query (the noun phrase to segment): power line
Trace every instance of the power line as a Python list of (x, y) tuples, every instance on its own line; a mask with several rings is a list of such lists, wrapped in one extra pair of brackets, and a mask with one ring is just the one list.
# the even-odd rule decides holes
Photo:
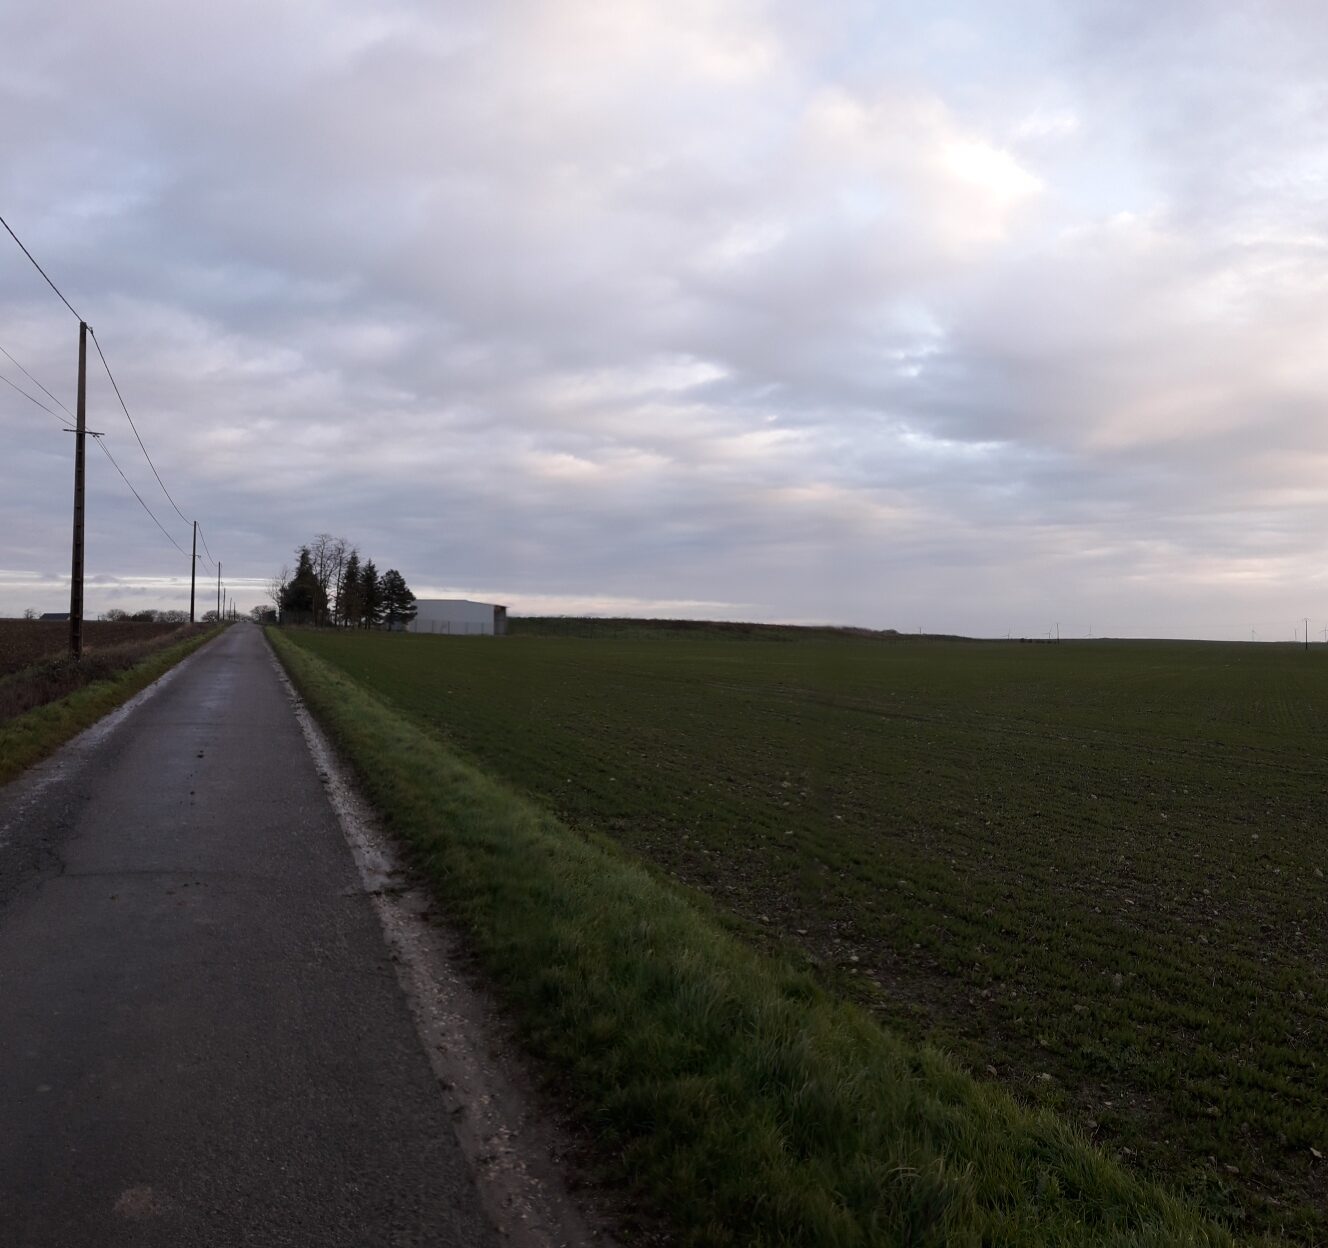
[[(93, 434), (102, 450), (148, 514), (177, 549), (184, 553), (178, 543), (161, 524), (121, 468), (99, 435)], [(37, 399), (1, 373), (0, 380), (4, 382), (55, 419), (63, 426), (67, 425), (64, 417)], [(6, 356), (44, 392), (63, 408), (63, 404), (4, 348), (0, 345), (0, 352)]]
[(89, 332), (118, 399), (132, 430), (145, 457), (164, 494), (176, 512), (185, 523), (192, 524), (190, 518), (185, 516), (169, 493), (152, 460), (130, 414), (101, 348), (95, 332), (90, 327)]
[(184, 556), (188, 555), (170, 533), (164, 527), (138, 492), (104, 443), (103, 439), (97, 435), (93, 435), (96, 443), (102, 450), (141, 505), (157, 526), (176, 549)]
[[(88, 326), (86, 331), (91, 335), (99, 356), (118, 400), (146, 460), (163, 493), (179, 517), (187, 524), (194, 524), (184, 514), (174, 500), (156, 468), (138, 431), (94, 331)], [(92, 434), (95, 440), (137, 500), (166, 538), (183, 555), (187, 554), (157, 517), (136, 489), (98, 434)], [(84, 325), (84, 319), (72, 305), (6, 221), (0, 215), (0, 223), (30, 262), (72, 314)], [(73, 420), (78, 421), (65, 405), (27, 370), (4, 348), (0, 349), (23, 373)], [(0, 373), (0, 379), (65, 425), (65, 418)], [(208, 550), (209, 561), (215, 563)]]
[[(187, 524), (193, 524), (189, 517), (185, 516), (174, 500), (157, 470), (132, 418), (107, 361), (96, 334), (90, 327), (89, 332), (114, 391), (142, 452), (162, 491), (179, 517)], [(148, 509), (152, 518), (182, 554), (186, 553), (180, 545), (167, 531), (155, 515)], [(215, 562), (208, 551), (208, 557), (210, 564)], [(142, 504), (144, 502), (135, 490), (136, 496)], [(203, 543), (206, 551), (206, 542)], [(122, 478), (125, 473), (121, 472)]]
[(27, 377), (68, 415), (70, 419), (77, 419), (65, 404), (24, 367), (8, 350), (0, 345), (0, 351)]
[(4, 219), (0, 216), (0, 222), (29, 260), (73, 315), (82, 323), (83, 319), (69, 302)]
[(216, 560), (211, 556), (201, 525), (198, 528), (198, 535), (201, 540), (209, 563), (216, 567)]
[[(181, 553), (185, 553), (176, 540), (171, 536), (148, 506), (121, 468), (105, 444), (100, 434), (92, 434), (92, 436), (140, 503), (163, 533)], [(49, 414), (60, 423), (62, 427), (66, 425), (65, 419), (53, 410), (28, 393), (2, 374), (0, 374), (0, 381), (3, 381), (41, 409)], [(9, 355), (8, 351), (3, 353)]]
[(66, 424), (65, 418), (51, 408), (46, 405), (4, 375), (0, 373), (0, 381), (4, 381), (9, 386), (38, 407), (52, 416), (63, 426)]

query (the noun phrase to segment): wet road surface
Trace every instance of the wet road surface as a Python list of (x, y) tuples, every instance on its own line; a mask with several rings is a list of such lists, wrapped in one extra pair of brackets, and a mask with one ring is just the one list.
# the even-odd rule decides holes
[(199, 651), (120, 721), (0, 790), (0, 1246), (22, 1248), (253, 1246), (491, 1245), (497, 1242), (482, 1213), (372, 910), (260, 632), (242, 623)]

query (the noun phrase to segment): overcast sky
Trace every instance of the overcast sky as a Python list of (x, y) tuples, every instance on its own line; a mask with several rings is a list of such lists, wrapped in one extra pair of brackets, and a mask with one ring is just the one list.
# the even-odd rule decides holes
[[(1328, 627), (1328, 101), (1328, 9), (1307, 3), (917, 3), (577, 0), (507, 3), (17, 3), (0, 6), (0, 210), (96, 332), (149, 450), (184, 515), (198, 519), (243, 608), (316, 531), (346, 536), (424, 595), (492, 598), (517, 613), (594, 612), (813, 621), (991, 635), (1044, 633), (1288, 638), (1298, 617)], [(0, 614), (67, 608), (73, 439), (49, 416), (0, 384)], [(101, 454), (89, 450), (87, 608), (188, 605), (188, 568)], [(6, 236), (0, 236), (0, 345), (72, 408), (78, 324)], [(160, 492), (106, 381), (93, 369), (88, 421), (186, 552), (190, 531)], [(3, 355), (0, 374), (43, 397)]]

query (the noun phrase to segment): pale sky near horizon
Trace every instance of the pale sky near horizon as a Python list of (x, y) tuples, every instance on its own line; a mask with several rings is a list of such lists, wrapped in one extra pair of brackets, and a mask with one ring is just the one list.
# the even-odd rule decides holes
[[(1308, 3), (1070, 2), (886, 4), (849, 0), (422, 3), (17, 3), (0, 8), (0, 211), (97, 333), (148, 448), (183, 513), (198, 518), (242, 608), (315, 532), (344, 535), (423, 595), (493, 598), (517, 613), (645, 614), (823, 622), (988, 635), (1150, 635), (1288, 639), (1300, 618), (1328, 628), (1323, 542), (1328, 508), (1328, 301), (1328, 10)], [(67, 608), (72, 441), (48, 415), (0, 384), (0, 614)], [(188, 567), (100, 454), (89, 452), (87, 608), (188, 605)], [(72, 407), (78, 325), (8, 238), (0, 233), (0, 345)], [(163, 496), (95, 362), (88, 419), (171, 535), (187, 550), (190, 531)], [(0, 376), (33, 389), (3, 354)]]

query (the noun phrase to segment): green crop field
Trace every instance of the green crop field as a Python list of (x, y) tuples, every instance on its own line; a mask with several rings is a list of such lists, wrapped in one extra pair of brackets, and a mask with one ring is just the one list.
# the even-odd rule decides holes
[(666, 874), (710, 895), (750, 939), (803, 958), (832, 989), (868, 1005), (889, 1028), (950, 1050), (977, 1075), (1058, 1111), (1139, 1174), (1160, 1180), (1249, 1239), (1280, 1232), (1295, 1244), (1328, 1243), (1328, 769), (1328, 650), (1233, 644), (1079, 642), (1057, 646), (706, 631), (540, 637), (529, 623), (524, 634), (496, 640), (302, 632), (292, 639), (338, 666), (479, 767), (523, 790), (574, 828), (607, 834)]

